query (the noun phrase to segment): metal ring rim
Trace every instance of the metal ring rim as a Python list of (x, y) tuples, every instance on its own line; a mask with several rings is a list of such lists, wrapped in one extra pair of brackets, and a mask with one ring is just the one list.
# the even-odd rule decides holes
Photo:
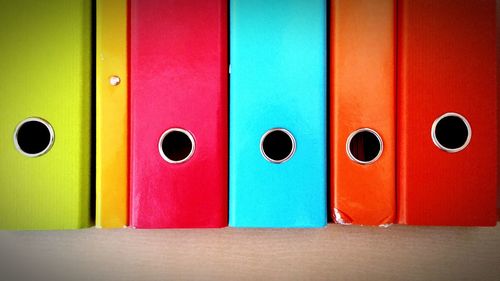
[[(374, 163), (379, 160), (382, 155), (384, 151), (384, 143), (382, 138), (378, 132), (370, 128), (363, 128), (356, 130), (349, 135), (346, 142), (346, 151), (349, 158), (354, 162), (358, 164), (365, 165), (369, 165)], [(376, 157), (373, 159), (369, 161), (362, 161), (356, 158), (352, 153), (350, 149), (350, 145), (353, 139), (357, 134), (361, 133), (363, 132), (368, 132), (372, 134), (376, 137), (379, 142), (380, 148), (378, 153)]]
[[(458, 113), (454, 112), (449, 112), (442, 115), (436, 119), (433, 123), (431, 130), (431, 137), (433, 141), (434, 144), (440, 149), (446, 152), (451, 153), (457, 153), (462, 151), (468, 147), (471, 141), (472, 137), (472, 129), (470, 124), (466, 118), (462, 115)], [(442, 120), (447, 117), (457, 117), (462, 120), (466, 126), (468, 134), (466, 142), (460, 147), (455, 149), (448, 148), (441, 144), (437, 138), (436, 133), (437, 126), (441, 120), (442, 121)]]
[[(16, 150), (26, 157), (35, 158), (42, 156), (48, 153), (52, 148), (55, 142), (55, 132), (51, 124), (47, 121), (41, 118), (37, 117), (30, 117), (25, 119), (17, 125), (15, 130), (13, 140), (14, 138), (14, 143)], [(21, 148), (18, 141), (18, 137), (19, 131), (23, 125), (30, 122), (37, 122), (43, 124), (48, 130), (50, 135), (50, 139), (49, 143), (46, 148), (42, 151), (38, 153), (33, 154), (27, 153)]]
[[(295, 138), (291, 132), (286, 129), (282, 128), (272, 128), (264, 133), (260, 141), (260, 151), (263, 157), (268, 161), (275, 164), (281, 164), (286, 162), (292, 158), (296, 151), (296, 142)], [(271, 133), (276, 131), (280, 131), (283, 132), (288, 135), (292, 143), (292, 148), (289, 154), (284, 159), (280, 160), (274, 160), (267, 156), (264, 150), (263, 146), (265, 138)]]
[[(196, 145), (194, 137), (189, 131), (181, 128), (170, 128), (164, 132), (160, 138), (158, 145), (159, 152), (161, 157), (167, 162), (173, 164), (179, 164), (184, 163), (189, 160), (191, 159), (194, 154)], [(183, 159), (178, 161), (175, 161), (167, 157), (163, 151), (162, 146), (162, 144), (166, 136), (173, 132), (180, 132), (187, 136), (191, 142), (192, 145), (190, 153)]]

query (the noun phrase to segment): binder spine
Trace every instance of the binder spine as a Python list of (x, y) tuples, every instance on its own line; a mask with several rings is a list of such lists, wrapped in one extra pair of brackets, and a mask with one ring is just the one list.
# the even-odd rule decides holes
[(127, 225), (128, 209), (128, 93), (128, 30), (127, 26), (128, 18), (128, 0), (103, 0), (96, 2), (97, 21), (96, 32), (96, 149), (96, 227), (123, 227)]
[(498, 117), (497, 113), (495, 27), (495, 1), (450, 1), (418, 1), (400, 0), (398, 4), (398, 109), (398, 185), (399, 223), (417, 225), (489, 226), (496, 224), (497, 156), (497, 131)]
[(336, 0), (331, 3), (331, 106), (331, 143), (332, 147), (331, 162), (331, 211), (334, 221), (341, 224), (379, 225), (383, 226), (394, 223), (395, 211), (395, 100), (395, 0), (374, 1), (364, 0)]
[(183, 1), (131, 0), (130, 18), (131, 142), (131, 226), (138, 228), (170, 228), (223, 227), (227, 225), (227, 105), (228, 101), (227, 14), (227, 1), (220, 0), (214, 1)]
[(305, 1), (299, 0), (256, 1), (244, 0), (232, 0), (230, 4), (230, 59), (231, 63), (230, 104), (230, 225), (234, 227), (323, 227), (326, 223), (326, 54), (326, 1), (320, 0)]
[(46, 230), (82, 228), (90, 225), (91, 156), (92, 38), (92, 0), (66, 1), (62, 0), (46, 1), (21, 0), (17, 1), (2, 1), (0, 12), (0, 60), (2, 64), (0, 71), (0, 178), (0, 229), (25, 230)]

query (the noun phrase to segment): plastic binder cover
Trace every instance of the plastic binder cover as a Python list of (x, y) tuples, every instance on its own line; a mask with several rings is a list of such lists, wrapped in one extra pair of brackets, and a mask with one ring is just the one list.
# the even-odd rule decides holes
[(127, 225), (128, 187), (128, 107), (127, 34), (127, 0), (102, 0), (97, 2), (96, 74), (97, 94), (97, 99), (96, 176), (96, 226), (101, 227), (122, 227)]
[(2, 66), (0, 70), (0, 154), (0, 229), (65, 229), (85, 227), (90, 225), (90, 177), (91, 63), (91, 15), (92, 1), (82, 0), (63, 0), (45, 1), (22, 0), (18, 1), (2, 1), (0, 5), (0, 59)]
[(399, 1), (399, 43), (398, 111), (399, 223), (422, 225), (456, 225), (460, 226), (485, 225), (494, 225), (496, 221), (497, 157), (497, 108), (495, 50), (495, 0), (479, 1), (454, 0), (432, 1), (405, 1)]
[(343, 224), (384, 225), (393, 223), (396, 211), (395, 175), (395, 0), (372, 1), (368, 0), (336, 0), (332, 2), (331, 25), (331, 112), (331, 191), (332, 216), (335, 222)]
[(326, 1), (320, 0), (265, 1), (233, 0), (230, 4), (230, 62), (231, 66), (230, 85), (230, 227), (321, 227), (326, 224), (326, 63)]
[(227, 165), (228, 161), (227, 112), (228, 59), (227, 50), (227, 1), (182, 1), (131, 0), (131, 77), (131, 225), (138, 228), (189, 227), (227, 227)]

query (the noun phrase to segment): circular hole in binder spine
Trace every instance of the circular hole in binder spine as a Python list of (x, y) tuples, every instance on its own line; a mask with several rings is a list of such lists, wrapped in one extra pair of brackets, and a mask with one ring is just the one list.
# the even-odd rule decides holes
[(193, 137), (190, 132), (182, 129), (177, 128), (173, 128), (166, 131), (162, 136), (159, 143), (159, 150), (161, 155), (164, 160), (170, 163), (176, 164), (185, 162), (191, 158), (194, 153), (195, 147), (195, 142)]
[(47, 153), (53, 146), (55, 139), (54, 131), (51, 125), (45, 120), (38, 118), (28, 118), (20, 123), (15, 130), (14, 139), (15, 147), (19, 152), (28, 157), (38, 157)]
[(455, 113), (446, 113), (434, 121), (432, 128), (432, 139), (435, 145), (442, 150), (451, 153), (456, 153), (465, 149), (470, 143), (472, 135), (471, 127), (466, 118), (459, 114)]
[(382, 139), (379, 134), (375, 131), (371, 129), (367, 128), (363, 128), (356, 131), (351, 134), (348, 138), (346, 145), (346, 150), (348, 155), (351, 160), (359, 164), (367, 165), (376, 162), (381, 156), (383, 152), (383, 143)]
[(263, 135), (261, 139), (260, 146), (261, 153), (266, 160), (273, 163), (279, 164), (285, 162), (291, 158), (295, 152), (296, 148), (296, 143), (295, 139), (291, 133), (287, 129), (276, 128), (268, 131)]

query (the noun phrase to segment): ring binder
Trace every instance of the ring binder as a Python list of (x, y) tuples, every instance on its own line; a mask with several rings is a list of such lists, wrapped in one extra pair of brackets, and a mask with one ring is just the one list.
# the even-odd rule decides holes
[(131, 226), (137, 228), (214, 228), (227, 226), (227, 148), (228, 59), (227, 54), (227, 1), (185, 0), (160, 1), (156, 0), (131, 0), (130, 13), (130, 55), (131, 107), (130, 137), (131, 141), (131, 193), (130, 206)]
[(96, 226), (102, 228), (120, 228), (128, 225), (129, 160), (129, 98), (128, 63), (128, 0), (97, 0), (96, 5)]
[(49, 1), (19, 0), (15, 1), (2, 1), (0, 11), (0, 59), (2, 66), (0, 70), (0, 149), (0, 229), (13, 230), (52, 230), (88, 227), (91, 223), (90, 199), (91, 183), (91, 143), (92, 57), (92, 0), (57, 0)]
[(323, 227), (327, 224), (326, 196), (327, 192), (326, 159), (326, 45), (326, 0), (276, 0), (272, 1), (258, 0), (231, 0), (230, 5), (230, 93), (230, 154), (229, 191), (230, 227)]
[(331, 58), (331, 79), (330, 120), (331, 164), (330, 168), (331, 182), (330, 205), (332, 218), (336, 223), (362, 225), (385, 226), (393, 223), (396, 215), (396, 171), (395, 88), (395, 6), (395, 0), (334, 0), (331, 5)]
[(496, 63), (496, 0), (475, 1), (461, 0), (422, 0), (418, 1), (400, 0), (398, 4), (398, 137), (398, 219), (400, 224), (447, 226), (492, 226), (496, 224), (497, 163), (497, 127), (498, 121)]

